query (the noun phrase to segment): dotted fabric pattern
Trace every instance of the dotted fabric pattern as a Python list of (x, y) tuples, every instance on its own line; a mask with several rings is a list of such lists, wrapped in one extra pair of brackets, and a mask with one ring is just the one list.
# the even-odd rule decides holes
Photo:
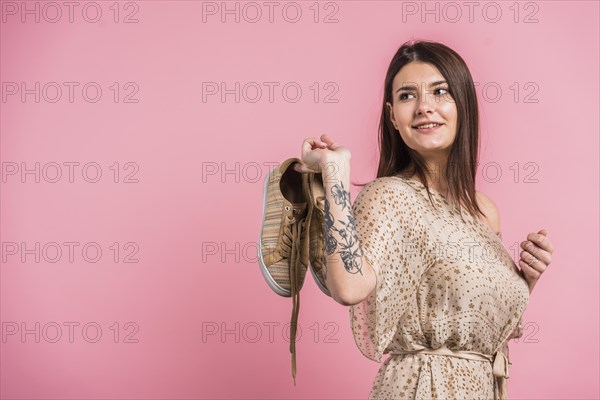
[[(498, 236), (482, 219), (472, 217), (463, 207), (461, 214), (440, 192), (430, 189), (435, 208), (431, 203), (424, 185), (414, 178), (393, 176), (377, 178), (362, 188), (353, 205), (356, 228), (365, 257), (377, 273), (377, 288), (362, 302), (348, 309), (354, 341), (365, 357), (379, 363), (386, 353), (445, 347), (455, 351), (473, 351), (491, 355), (501, 348), (508, 357), (508, 341), (521, 319), (529, 301), (529, 288)], [(379, 368), (368, 399), (498, 399), (498, 393), (490, 362), (429, 354), (391, 354)]]

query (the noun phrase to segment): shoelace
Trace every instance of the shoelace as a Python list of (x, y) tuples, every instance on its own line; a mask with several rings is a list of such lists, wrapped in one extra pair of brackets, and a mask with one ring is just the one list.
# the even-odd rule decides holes
[(323, 216), (324, 214), (325, 202), (326, 196), (324, 195), (322, 196), (317, 196), (315, 203), (316, 203), (314, 209), (316, 211), (318, 210)]
[(292, 374), (294, 381), (294, 385), (296, 385), (296, 345), (295, 347), (297, 328), (297, 324), (300, 302), (300, 292), (298, 289), (300, 274), (300, 239), (304, 226), (301, 221), (297, 221), (296, 217), (292, 217), (284, 227), (284, 240), (286, 238), (290, 247), (284, 250), (291, 250), (291, 254), (288, 254), (290, 258), (290, 269), (291, 291), (293, 303), (290, 330), (290, 350), (292, 357)]
[[(325, 236), (324, 230), (325, 228), (324, 224), (325, 212), (325, 203), (326, 195), (318, 196), (316, 198), (314, 210), (316, 216), (318, 212), (318, 214), (321, 219), (315, 221), (313, 216), (313, 225), (317, 221), (321, 222), (320, 230), (319, 235), (323, 236), (317, 236), (321, 242), (325, 239), (322, 238)], [(325, 284), (325, 280), (323, 277), (323, 271), (321, 268), (317, 273), (317, 274), (323, 284)], [(323, 255), (324, 260), (326, 255)], [(323, 265), (326, 263), (323, 261)]]

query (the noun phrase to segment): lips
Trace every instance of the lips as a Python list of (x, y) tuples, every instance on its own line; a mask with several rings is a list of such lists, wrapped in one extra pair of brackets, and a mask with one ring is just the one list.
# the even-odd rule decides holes
[(427, 128), (411, 128), (413, 129), (420, 134), (429, 134), (435, 132), (437, 132), (438, 129), (444, 125), (442, 124), (440, 125), (424, 125), (427, 126), (431, 126)]
[(422, 122), (412, 126), (413, 128), (418, 129), (419, 126), (427, 125), (431, 124), (435, 124), (440, 126), (444, 125), (443, 123), (432, 121), (428, 121), (426, 122)]

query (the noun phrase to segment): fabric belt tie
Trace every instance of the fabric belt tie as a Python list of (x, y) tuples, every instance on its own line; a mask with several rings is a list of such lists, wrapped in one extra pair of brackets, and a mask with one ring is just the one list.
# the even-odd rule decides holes
[(493, 367), (493, 372), (499, 392), (499, 400), (507, 400), (507, 380), (509, 377), (509, 361), (505, 354), (499, 350), (493, 355), (494, 356), (472, 351), (455, 351), (444, 347), (436, 349), (431, 349), (427, 348), (413, 351), (408, 351), (396, 350), (388, 353), (392, 355), (415, 354), (427, 354), (449, 356), (466, 359), (491, 362)]

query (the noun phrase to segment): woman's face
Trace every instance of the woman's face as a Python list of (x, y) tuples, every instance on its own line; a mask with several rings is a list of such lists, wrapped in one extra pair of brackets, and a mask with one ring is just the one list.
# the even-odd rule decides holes
[[(454, 100), (449, 93), (449, 86), (437, 68), (431, 64), (420, 62), (411, 62), (403, 67), (395, 76), (392, 83), (392, 95), (393, 103), (386, 102), (390, 112), (391, 121), (400, 134), (405, 143), (411, 148), (426, 157), (436, 159), (442, 156), (447, 157), (456, 135), (457, 121), (457, 109)], [(415, 127), (424, 123), (426, 121), (432, 121), (443, 125), (432, 129), (419, 129)]]

